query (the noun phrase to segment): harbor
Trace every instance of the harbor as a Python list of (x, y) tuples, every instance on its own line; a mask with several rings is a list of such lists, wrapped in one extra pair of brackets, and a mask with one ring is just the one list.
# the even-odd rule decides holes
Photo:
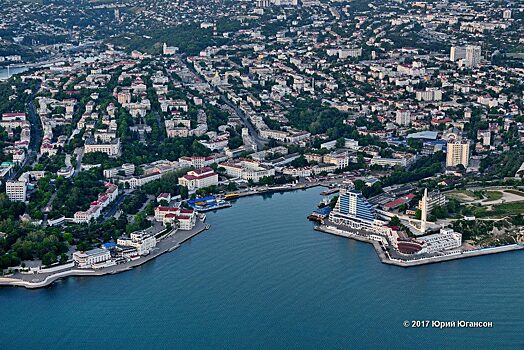
[(454, 260), (482, 256), (507, 252), (519, 251), (524, 249), (524, 245), (514, 244), (496, 247), (467, 250), (462, 250), (443, 255), (419, 258), (404, 259), (398, 256), (392, 257), (390, 252), (381, 242), (369, 237), (365, 232), (353, 232), (332, 226), (320, 225), (314, 228), (315, 230), (337, 236), (355, 240), (361, 242), (367, 243), (372, 245), (379, 258), (382, 263), (406, 268), (423, 265), (432, 264)]
[[(440, 320), (466, 319), (493, 321), (493, 329), (408, 329), (409, 334), (435, 348), (446, 348), (446, 342), (453, 342), (457, 348), (502, 348), (508, 344), (518, 345), (520, 337), (515, 337), (524, 325), (518, 317), (522, 310), (517, 301), (524, 286), (524, 273), (520, 267), (524, 261), (523, 253), (492, 254), (476, 259), (461, 259), (445, 264), (433, 264), (405, 269), (381, 263), (372, 245), (315, 231), (305, 217), (321, 197), (320, 187), (307, 190), (246, 197), (229, 209), (206, 213), (210, 229), (181, 245), (173, 251), (123, 273), (92, 278), (77, 277), (60, 279), (45, 289), (3, 288), (0, 303), (5, 323), (10, 325), (1, 342), (8, 349), (51, 348), (68, 344), (84, 344), (81, 348), (97, 346), (101, 329), (118, 324), (126, 332), (113, 332), (112, 337), (118, 348), (148, 348), (153, 340), (165, 348), (191, 348), (197, 339), (200, 348), (226, 349), (233, 346), (244, 348), (283, 348), (286, 343), (301, 348), (339, 348), (341, 344), (353, 344), (355, 337), (368, 344), (377, 337), (389, 339), (389, 347), (400, 348), (407, 340), (399, 336), (403, 320), (430, 317)], [(372, 327), (380, 321), (382, 326), (371, 333), (361, 334), (353, 326)], [(62, 322), (59, 332), (51, 332), (58, 320)], [(496, 298), (502, 287), (506, 298)], [(323, 339), (313, 335), (319, 332), (326, 334)], [(364, 308), (365, 316), (353, 311)], [(471, 306), (472, 299), (483, 307)], [(35, 327), (26, 327), (28, 318)]]
[(101, 276), (119, 273), (131, 270), (140, 266), (166, 253), (173, 251), (192, 238), (209, 229), (209, 226), (202, 221), (198, 221), (193, 229), (184, 231), (178, 230), (171, 230), (164, 234), (153, 251), (149, 254), (127, 262), (122, 264), (105, 267), (98, 269), (79, 269), (72, 263), (64, 265), (59, 269), (53, 269), (49, 272), (43, 272), (35, 274), (25, 273), (17, 273), (8, 277), (0, 277), (0, 286), (18, 286), (30, 289), (40, 288), (48, 286), (60, 279), (76, 276)]
[[(321, 183), (304, 183), (285, 186), (264, 187), (249, 191), (219, 197), (211, 196), (189, 200), (185, 203), (197, 213), (200, 213), (194, 223), (181, 230), (175, 229), (164, 230), (156, 235), (157, 242), (155, 248), (143, 255), (135, 255), (117, 259), (111, 262), (95, 264), (96, 268), (79, 268), (78, 264), (70, 261), (66, 264), (46, 268), (42, 268), (37, 271), (19, 271), (7, 276), (0, 277), (0, 286), (18, 286), (30, 289), (40, 288), (48, 286), (60, 279), (77, 276), (103, 276), (128, 271), (144, 264), (168, 252), (172, 252), (185, 242), (202, 232), (209, 229), (211, 225), (204, 223), (206, 216), (204, 212), (233, 207), (229, 200), (256, 195), (305, 189), (322, 185)], [(158, 212), (155, 216), (160, 222), (168, 223), (172, 218), (177, 220), (181, 208), (167, 208), (157, 207)], [(105, 247), (116, 247), (116, 244), (104, 244)], [(171, 211), (178, 214), (170, 214)], [(96, 249), (100, 251), (104, 249)]]

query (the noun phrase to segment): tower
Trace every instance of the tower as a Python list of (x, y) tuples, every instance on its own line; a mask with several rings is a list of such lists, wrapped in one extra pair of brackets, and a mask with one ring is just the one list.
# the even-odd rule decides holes
[(467, 168), (469, 164), (469, 144), (468, 140), (452, 140), (454, 139), (448, 141), (447, 145), (446, 164), (447, 167), (455, 167), (460, 164)]
[(425, 188), (423, 197), (421, 203), (421, 222), (420, 229), (421, 233), (425, 233), (426, 229), (427, 217), (428, 197), (428, 193), (427, 188)]
[(481, 59), (481, 47), (479, 46), (470, 45), (466, 47), (465, 58), (465, 65), (468, 67), (475, 67), (480, 63)]

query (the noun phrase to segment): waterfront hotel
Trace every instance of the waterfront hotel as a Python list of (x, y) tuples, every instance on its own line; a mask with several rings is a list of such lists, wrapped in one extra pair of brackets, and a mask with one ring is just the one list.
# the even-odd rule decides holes
[(383, 223), (376, 219), (375, 210), (373, 207), (360, 192), (352, 189), (341, 189), (338, 200), (334, 209), (329, 215), (329, 219), (332, 223), (348, 227), (357, 230), (374, 231), (374, 225)]

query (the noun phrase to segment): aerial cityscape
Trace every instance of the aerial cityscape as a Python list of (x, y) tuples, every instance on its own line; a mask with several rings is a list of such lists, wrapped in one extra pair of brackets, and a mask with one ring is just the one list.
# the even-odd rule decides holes
[[(245, 282), (238, 292), (253, 293), (249, 285), (272, 289), (280, 278), (282, 287), (302, 273), (300, 256), (318, 256), (319, 262), (303, 285), (313, 282), (310, 299), (288, 287), (282, 309), (307, 318), (290, 304), (315, 299), (317, 311), (332, 309), (315, 297), (329, 293), (313, 281), (337, 274), (339, 289), (390, 288), (352, 279), (359, 269), (393, 281), (410, 281), (422, 300), (435, 298), (439, 287), (425, 288), (439, 282), (450, 293), (475, 293), (494, 296), (501, 304), (513, 303), (524, 284), (520, 269), (503, 283), (513, 289), (498, 289), (495, 274), (521, 266), (524, 244), (524, 4), (520, 1), (456, 0), (431, 1), (393, 0), (4, 0), (0, 17), (0, 283), (0, 293), (13, 300), (4, 310), (34, 293), (41, 298), (59, 288), (64, 302), (77, 292), (89, 300), (89, 284), (122, 293), (115, 283), (148, 284), (157, 291), (148, 297), (154, 304), (168, 288), (196, 287), (201, 282), (173, 277), (195, 268), (201, 254), (221, 262), (231, 252), (222, 270), (205, 282), (212, 291), (236, 276)], [(184, 340), (201, 336), (192, 327), (181, 331), (180, 343), (170, 337), (141, 347), (166, 348), (379, 348), (386, 345), (370, 338), (348, 340), (330, 325), (316, 341), (295, 332), (301, 325), (271, 313), (280, 322), (267, 324), (252, 317), (255, 310), (248, 308), (231, 323), (267, 332), (242, 338), (224, 329), (195, 343)], [(509, 336), (511, 330), (524, 326), (523, 306), (506, 312), (458, 313), (443, 314), (436, 300), (434, 313), (402, 314), (392, 304), (391, 332), (410, 335), (409, 343), (390, 343), (393, 348), (424, 346), (413, 328), (475, 328), (476, 340), (454, 339), (457, 348), (521, 348), (524, 343)], [(424, 335), (435, 349), (447, 346), (444, 330)], [(339, 299), (337, 309), (355, 314), (344, 322), (360, 323), (354, 304)], [(247, 258), (234, 255), (232, 246), (247, 254), (257, 273), (241, 272)], [(15, 341), (21, 330), (9, 329), (8, 348), (27, 348)], [(52, 341), (47, 347), (73, 347), (73, 338)], [(464, 287), (456, 281), (479, 274), (483, 276)], [(79, 348), (97, 346), (85, 339), (99, 331), (91, 328)], [(118, 345), (127, 348), (141, 345), (142, 338)], [(154, 282), (139, 281), (154, 268)], [(133, 298), (121, 302), (129, 308), (139, 296), (132, 292)], [(470, 300), (486, 310), (496, 306), (489, 301), (483, 304)], [(257, 313), (276, 302), (268, 297)], [(335, 259), (337, 265), (323, 266), (323, 259)], [(274, 266), (272, 261), (288, 261), (289, 265)], [(379, 307), (368, 315), (380, 318)], [(353, 277), (342, 267), (350, 263)], [(512, 321), (499, 321), (510, 312)], [(37, 341), (28, 348), (44, 347)], [(348, 276), (350, 285), (339, 285)]]

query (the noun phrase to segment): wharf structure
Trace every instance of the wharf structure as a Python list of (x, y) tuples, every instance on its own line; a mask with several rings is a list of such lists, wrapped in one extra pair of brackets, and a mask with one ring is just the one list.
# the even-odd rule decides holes
[(418, 229), (422, 235), (415, 238), (408, 237), (397, 227), (389, 225), (384, 221), (377, 219), (377, 214), (374, 208), (361, 193), (353, 189), (342, 189), (340, 193), (339, 198), (333, 210), (329, 213), (329, 217), (321, 220), (321, 225), (316, 227), (316, 230), (373, 244), (382, 262), (405, 267), (438, 262), (467, 257), (496, 253), (511, 250), (518, 250), (524, 247), (516, 245), (501, 247), (495, 247), (498, 249), (463, 249), (462, 244), (462, 235), (449, 228), (441, 228), (439, 232), (426, 235), (426, 213), (428, 195), (426, 190), (422, 199), (422, 218)]

